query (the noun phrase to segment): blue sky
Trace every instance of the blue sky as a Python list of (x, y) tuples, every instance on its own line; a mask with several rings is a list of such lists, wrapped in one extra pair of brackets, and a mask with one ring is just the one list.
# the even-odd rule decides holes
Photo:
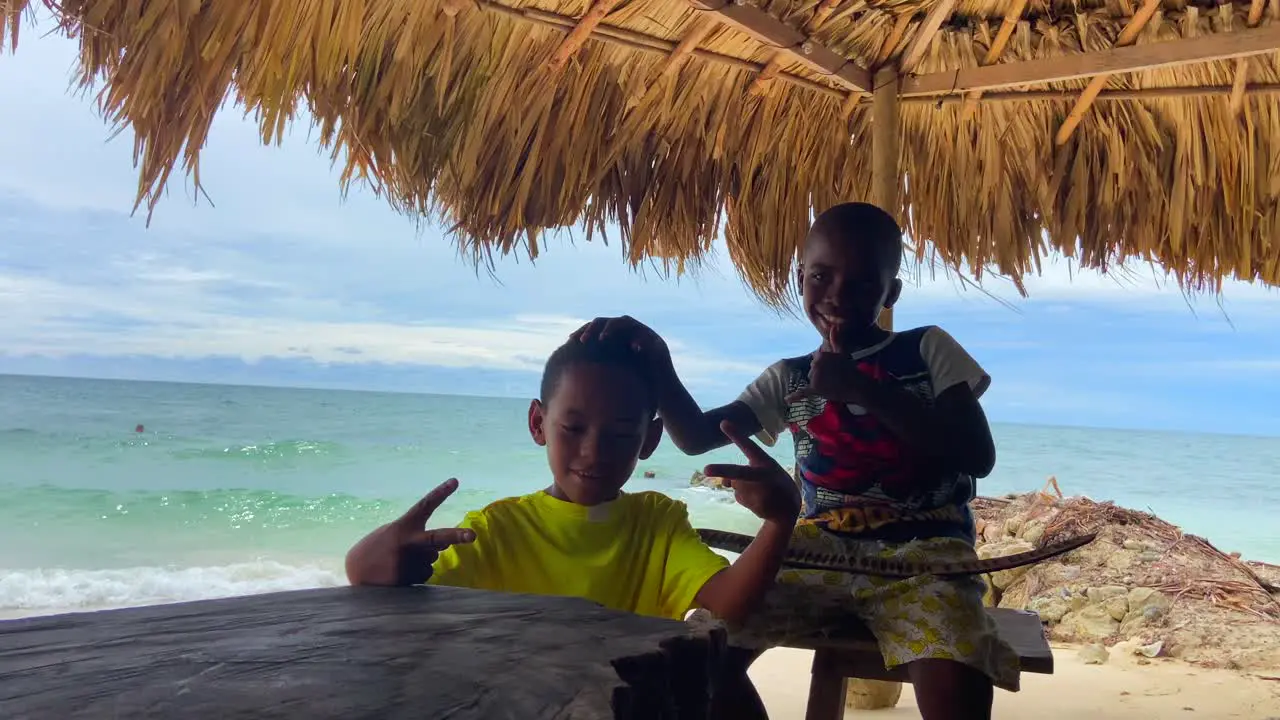
[[(467, 264), (435, 227), (421, 228), (360, 187), (343, 199), (331, 164), (299, 127), (281, 147), (261, 147), (254, 124), (234, 109), (220, 115), (202, 158), (202, 179), (212, 206), (178, 177), (147, 228), (145, 212), (130, 216), (136, 184), (129, 133), (113, 138), (88, 98), (68, 93), (75, 48), (66, 41), (26, 32), (16, 56), (0, 56), (0, 350), (0, 372), (510, 395), (532, 394), (542, 358), (587, 317), (630, 312), (665, 334), (694, 393), (705, 405), (729, 400), (770, 361), (814, 347), (817, 339), (804, 321), (767, 310), (747, 292), (721, 254), (678, 282), (627, 268), (619, 245), (552, 243), (535, 267), (524, 258), (502, 259), (493, 278)], [(910, 279), (896, 318), (899, 326), (939, 323), (968, 347), (994, 378), (983, 404), (995, 421), (1280, 434), (1280, 294), (1256, 286), (1230, 284), (1222, 297), (1187, 298), (1146, 265), (1116, 276), (1076, 272), (1061, 258), (1028, 282), (1031, 298), (1023, 300), (1003, 278), (986, 278), (983, 288), (1014, 305), (1008, 307), (947, 277)]]

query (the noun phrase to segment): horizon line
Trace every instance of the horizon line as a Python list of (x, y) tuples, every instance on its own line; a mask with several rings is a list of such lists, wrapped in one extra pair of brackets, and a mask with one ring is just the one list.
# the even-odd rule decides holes
[[(419, 390), (393, 390), (346, 386), (294, 384), (273, 384), (266, 382), (232, 382), (188, 380), (145, 379), (133, 377), (124, 377), (30, 373), (0, 372), (0, 378), (25, 378), (95, 382), (112, 382), (276, 390), (294, 390), (384, 395), (437, 397), (524, 401), (530, 400), (533, 396), (523, 396), (477, 393), (445, 392), (431, 392)], [(1067, 423), (1024, 422), (992, 420), (991, 425), (1042, 429), (1093, 430), (1150, 433), (1170, 435), (1193, 435), (1264, 439), (1272, 439), (1280, 436), (1256, 433), (1205, 429), (1197, 430), (1119, 426), (1091, 425)]]

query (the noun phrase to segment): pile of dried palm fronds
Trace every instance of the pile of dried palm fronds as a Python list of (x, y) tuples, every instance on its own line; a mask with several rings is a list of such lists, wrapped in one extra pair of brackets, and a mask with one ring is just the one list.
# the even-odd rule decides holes
[[(294, 115), (308, 110), (318, 125), (320, 142), (345, 164), (344, 182), (367, 178), (399, 210), (441, 218), (478, 262), (519, 249), (536, 256), (543, 230), (584, 225), (589, 235), (617, 225), (632, 263), (655, 257), (676, 270), (704, 255), (722, 231), (733, 261), (763, 299), (789, 302), (792, 259), (815, 208), (870, 196), (870, 104), (795, 62), (770, 63), (777, 52), (681, 0), (254, 0), (44, 0), (61, 32), (80, 41), (82, 83), (102, 89), (101, 106), (109, 121), (133, 128), (140, 171), (139, 203), (154, 208), (175, 164), (194, 174), (215, 113), (228, 98), (259, 119), (263, 142), (277, 141)], [(1189, 285), (1215, 287), (1224, 276), (1280, 284), (1280, 101), (1275, 94), (1250, 94), (1241, 113), (1220, 96), (1096, 102), (1068, 143), (1055, 148), (1054, 135), (1084, 80), (1025, 88), (1070, 91), (1063, 98), (980, 103), (972, 114), (957, 102), (912, 102), (902, 105), (901, 205), (891, 209), (908, 224), (918, 257), (979, 273), (989, 267), (1018, 280), (1054, 248), (1095, 269), (1129, 258), (1159, 262)], [(762, 6), (839, 54), (869, 67), (900, 59), (938, 0), (771, 0)], [(1108, 49), (1132, 17), (1136, 3), (1015, 3), (1022, 21), (998, 59), (1013, 61)], [(965, 1), (926, 46), (914, 73), (948, 71), (982, 64), (1009, 4), (1003, 0)], [(1136, 41), (1155, 42), (1244, 28), (1252, 6), (1243, 0), (1210, 11), (1176, 0), (1167, 0)], [(1240, 76), (1235, 60), (1138, 72), (1113, 80), (1118, 87), (1229, 86)], [(582, 46), (552, 57), (590, 7), (604, 12), (602, 25)], [(1, 0), (0, 33), (16, 45), (22, 11), (36, 0)], [(1247, 61), (1247, 83), (1280, 82), (1274, 53)], [(694, 53), (675, 52), (686, 38), (697, 42)]]
[(1153, 580), (1142, 583), (1176, 598), (1197, 599), (1219, 606), (1232, 608), (1268, 620), (1280, 621), (1280, 602), (1275, 595), (1280, 589), (1262, 577), (1237, 554), (1225, 554), (1203, 537), (1185, 533), (1178, 527), (1150, 513), (1123, 508), (1111, 502), (1099, 502), (1083, 497), (1064, 498), (1053, 477), (1049, 484), (1055, 492), (1042, 491), (1025, 496), (1000, 500), (980, 499), (973, 504), (978, 516), (1016, 514), (1023, 523), (1039, 520), (1045, 527), (1040, 544), (1091, 532), (1119, 547), (1139, 540), (1147, 548), (1158, 548), (1159, 559), (1153, 563)]

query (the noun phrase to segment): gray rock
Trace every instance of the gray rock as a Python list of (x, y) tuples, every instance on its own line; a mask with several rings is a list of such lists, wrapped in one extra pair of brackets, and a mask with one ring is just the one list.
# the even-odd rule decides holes
[(1113, 570), (1123, 573), (1129, 571), (1135, 562), (1136, 556), (1133, 552), (1118, 550), (1110, 553), (1105, 556), (1105, 566)]
[(1113, 636), (1120, 627), (1120, 623), (1116, 621), (1106, 609), (1100, 605), (1090, 604), (1078, 611), (1069, 613), (1062, 618), (1059, 628), (1078, 640), (1102, 640)]
[(1128, 611), (1121, 622), (1120, 631), (1123, 635), (1132, 635), (1147, 626), (1159, 622), (1172, 608), (1172, 601), (1162, 593), (1152, 588), (1134, 588), (1127, 596)]
[(1086, 589), (1085, 594), (1091, 603), (1100, 604), (1113, 597), (1125, 597), (1129, 591), (1128, 588), (1117, 585), (1109, 585), (1111, 586), (1091, 587)]
[(1110, 652), (1118, 658), (1127, 658), (1133, 656), (1138, 655), (1138, 649), (1140, 645), (1140, 641), (1133, 639), (1127, 639), (1115, 643), (1110, 648)]
[(1004, 538), (1004, 529), (1002, 523), (994, 522), (986, 525), (983, 531), (983, 539), (989, 544), (993, 544), (998, 542)]
[(1160, 591), (1153, 588), (1140, 587), (1131, 589), (1127, 594), (1128, 605), (1131, 611), (1144, 611), (1149, 608), (1154, 608), (1163, 614), (1172, 608), (1172, 601)]
[(1010, 538), (994, 542), (989, 543), (976, 550), (979, 558), (986, 559), (1006, 556), (1029, 551), (1034, 549), (1034, 546), (1024, 541), (1016, 539)]
[(1127, 598), (1123, 596), (1109, 597), (1101, 603), (1102, 605), (1116, 621), (1123, 621), (1128, 613), (1128, 605)]
[(1023, 519), (1017, 515), (1006, 520), (1004, 526), (1004, 531), (1007, 536), (1018, 536), (1019, 532), (1023, 525)]
[(1098, 665), (1106, 663), (1109, 657), (1107, 649), (1101, 644), (1094, 643), (1082, 647), (1078, 652), (1078, 658), (1088, 665)]
[[(1034, 550), (1034, 546), (1023, 540), (1010, 539), (991, 543), (978, 548), (977, 553), (979, 558), (986, 559), (1006, 556)], [(1024, 566), (996, 572), (991, 575), (991, 583), (997, 588), (1002, 590), (1011, 586), (1016, 580), (1024, 575), (1032, 568), (1029, 564)]]
[(707, 477), (700, 471), (694, 471), (692, 475), (689, 483), (691, 487), (706, 487), (721, 490), (725, 489), (720, 478)]
[(1067, 601), (1061, 598), (1053, 597), (1040, 597), (1030, 601), (1027, 609), (1037, 613), (1041, 620), (1053, 624), (1058, 624), (1071, 609)]
[(1161, 558), (1161, 553), (1150, 550), (1142, 551), (1138, 556), (1138, 561), (1145, 563), (1151, 563), (1159, 561)]
[(1140, 552), (1144, 551), (1148, 549), (1147, 543), (1137, 540), (1130, 539), (1123, 542), (1123, 548), (1126, 550)]
[(1038, 544), (1044, 535), (1045, 528), (1043, 524), (1035, 521), (1028, 523), (1021, 528), (1021, 538), (1034, 546)]

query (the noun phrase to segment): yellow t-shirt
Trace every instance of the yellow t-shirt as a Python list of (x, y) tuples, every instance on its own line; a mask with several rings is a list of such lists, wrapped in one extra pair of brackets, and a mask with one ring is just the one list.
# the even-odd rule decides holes
[(695, 597), (705, 583), (728, 565), (728, 561), (705, 545), (690, 524), (686, 505), (656, 492), (624, 493), (614, 500), (594, 507), (575, 505), (542, 492), (501, 500), (466, 516), (460, 526), (475, 530), (475, 542), (449, 547), (434, 564), (430, 584), (519, 593), (582, 597), (612, 608), (642, 615), (681, 619), (695, 606)]

